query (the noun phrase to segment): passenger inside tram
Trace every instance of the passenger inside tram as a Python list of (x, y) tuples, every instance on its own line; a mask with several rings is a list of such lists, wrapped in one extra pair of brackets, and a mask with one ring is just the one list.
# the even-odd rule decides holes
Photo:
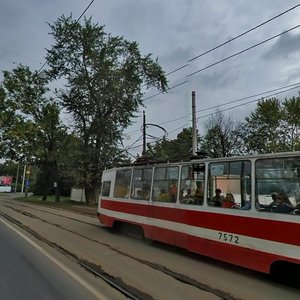
[(278, 202), (278, 194), (275, 192), (271, 194), (272, 201), (267, 208), (267, 210), (271, 210), (274, 206), (277, 206)]
[(291, 202), (286, 194), (282, 192), (283, 193), (279, 193), (277, 197), (277, 203), (276, 207), (275, 204), (271, 209), (272, 212), (285, 213), (291, 213), (294, 209), (294, 208)]
[(195, 203), (198, 204), (203, 204), (204, 198), (204, 190), (202, 186), (202, 183), (199, 181), (197, 181), (196, 184), (196, 188), (194, 194)]
[(183, 202), (186, 203), (190, 204), (194, 204), (195, 201), (193, 196), (192, 194), (192, 190), (193, 189), (189, 188), (188, 187), (187, 192), (183, 197)]
[(164, 188), (162, 188), (159, 195), (158, 199), (161, 201), (167, 201), (168, 199), (168, 194)]
[(143, 184), (142, 189), (142, 195), (143, 199), (147, 199), (148, 201), (150, 194), (149, 196), (150, 191), (150, 187), (149, 184)]
[(215, 191), (215, 195), (212, 199), (212, 205), (216, 206), (217, 207), (221, 207), (224, 201), (224, 196), (220, 194), (222, 193), (221, 189), (217, 188)]
[(224, 208), (234, 208), (235, 206), (235, 202), (234, 197), (232, 193), (227, 193), (225, 198), (224, 199), (224, 200), (221, 207)]
[(169, 188), (169, 194), (172, 202), (176, 202), (177, 196), (177, 187), (176, 180), (172, 180), (171, 184)]

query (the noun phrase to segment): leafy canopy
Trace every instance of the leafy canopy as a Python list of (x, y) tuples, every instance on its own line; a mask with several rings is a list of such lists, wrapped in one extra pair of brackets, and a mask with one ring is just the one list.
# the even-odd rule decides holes
[(63, 78), (66, 83), (58, 94), (62, 105), (73, 118), (75, 131), (82, 142), (81, 149), (81, 154), (78, 158), (81, 185), (86, 189), (99, 186), (102, 170), (111, 165), (122, 157), (120, 150), (123, 130), (129, 125), (142, 104), (143, 89), (153, 87), (161, 91), (166, 91), (167, 85), (165, 74), (157, 60), (153, 60), (150, 54), (142, 56), (136, 42), (132, 42), (118, 36), (113, 36), (105, 32), (103, 26), (92, 23), (91, 19), (85, 19), (82, 25), (70, 17), (61, 16), (54, 24), (49, 24), (52, 35), (55, 41), (53, 46), (47, 50), (47, 60), (50, 67), (48, 74), (53, 80)]

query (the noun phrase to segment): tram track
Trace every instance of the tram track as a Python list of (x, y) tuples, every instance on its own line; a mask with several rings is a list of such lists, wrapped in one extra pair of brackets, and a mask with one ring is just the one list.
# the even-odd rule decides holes
[[(161, 272), (168, 276), (169, 276), (180, 282), (194, 287), (198, 289), (215, 295), (224, 300), (237, 300), (237, 298), (230, 294), (200, 282), (184, 274), (176, 272), (160, 264), (154, 263), (134, 256), (115, 248), (108, 244), (99, 241), (90, 237), (86, 236), (60, 225), (61, 224), (54, 223), (37, 216), (24, 210), (5, 204), (3, 206), (27, 217), (36, 219), (47, 224), (68, 232), (88, 241), (96, 243), (102, 246), (106, 247), (120, 255), (127, 257), (137, 262), (147, 266), (153, 269)], [(45, 243), (58, 250), (66, 256), (71, 258), (85, 269), (100, 278), (105, 277), (104, 281), (108, 276), (108, 280), (118, 281), (121, 279), (111, 279), (111, 276), (104, 272), (100, 266), (88, 261), (89, 260), (80, 259), (73, 253), (52, 242), (39, 234), (26, 225), (23, 224), (16, 219), (0, 211), (0, 215), (26, 231)], [(136, 298), (128, 297), (131, 299), (151, 299), (151, 295), (143, 295), (143, 298)], [(50, 213), (63, 218), (67, 218), (68, 217), (42, 210), (38, 210), (44, 213)], [(28, 208), (29, 209), (34, 209), (34, 208), (23, 205), (18, 204), (19, 206)], [(116, 284), (124, 287), (125, 283), (121, 282)], [(86, 222), (86, 224), (96, 226), (96, 225)], [(130, 287), (130, 291), (136, 288)], [(6, 203), (13, 204), (7, 200)], [(143, 292), (139, 291), (136, 293), (139, 294)], [(73, 218), (69, 218), (73, 220), (79, 221)]]
[[(16, 203), (15, 201), (3, 200), (1, 201), (7, 203), (14, 205), (16, 205), (34, 210), (52, 215), (58, 216), (63, 218), (72, 220), (77, 222), (94, 226), (98, 227), (100, 227), (92, 223), (77, 219), (72, 217), (66, 216), (52, 212), (37, 208), (32, 205), (33, 206), (24, 205), (26, 204)], [(68, 210), (65, 210), (54, 206), (44, 206), (51, 209), (67, 212), (71, 212)], [(89, 215), (74, 211), (71, 211), (73, 213), (79, 214), (85, 216), (92, 217), (92, 215)]]

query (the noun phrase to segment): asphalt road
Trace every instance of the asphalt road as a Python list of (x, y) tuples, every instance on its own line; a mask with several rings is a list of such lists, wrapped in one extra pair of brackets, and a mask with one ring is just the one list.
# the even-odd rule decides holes
[[(178, 249), (150, 241), (141, 241), (126, 237), (101, 227), (96, 217), (47, 207), (18, 202), (11, 199), (7, 196), (0, 196), (0, 218), (11, 224), (15, 229), (19, 230), (65, 265), (108, 299), (129, 299), (101, 278), (96, 278), (84, 269), (78, 266), (78, 262), (86, 263), (92, 268), (134, 294), (139, 299), (147, 300), (158, 299), (186, 300), (191, 299), (211, 300), (226, 299), (230, 300), (241, 299), (273, 299), (298, 300), (300, 293), (299, 289), (272, 282), (267, 276), (207, 258), (195, 255), (191, 255)], [(7, 274), (9, 284), (4, 295), (0, 294), (1, 299), (87, 299), (93, 295), (82, 296), (79, 292), (75, 292), (76, 296), (68, 295), (64, 298), (64, 294), (69, 288), (73, 289), (83, 285), (71, 278), (69, 282), (65, 282), (63, 278), (55, 278), (56, 273), (63, 274), (61, 270), (40, 253), (38, 254), (29, 244), (24, 242), (0, 222), (0, 236), (1, 240), (0, 253), (6, 253), (0, 260), (5, 262), (0, 266), (1, 282), (0, 289), (7, 284), (3, 280)], [(12, 287), (17, 285), (19, 281), (26, 281), (20, 287), (37, 293), (35, 297), (26, 296), (25, 291), (20, 298), (17, 291), (11, 291)], [(43, 292), (49, 287), (53, 287), (52, 298), (45, 298)], [(28, 256), (23, 257), (26, 248), (30, 248)], [(49, 265), (50, 270), (44, 271), (44, 264)], [(3, 244), (12, 244), (9, 251)], [(7, 298), (11, 292), (16, 298)], [(12, 262), (8, 260), (10, 255), (14, 256)], [(74, 266), (74, 258), (78, 259)], [(15, 250), (17, 254), (10, 254)], [(16, 240), (15, 245), (11, 240)], [(63, 277), (70, 277), (65, 274)]]
[(29, 242), (24, 236), (19, 234), (5, 223), (1, 221), (0, 226), (0, 299), (21, 299), (25, 300), (40, 299), (46, 300), (55, 299), (97, 299), (94, 295), (68, 274), (63, 269), (53, 262), (49, 256), (39, 250), (39, 247), (33, 242)]

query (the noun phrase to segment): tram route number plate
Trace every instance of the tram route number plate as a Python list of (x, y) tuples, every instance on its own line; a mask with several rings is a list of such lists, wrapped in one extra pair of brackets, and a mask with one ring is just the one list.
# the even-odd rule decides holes
[(217, 238), (220, 240), (231, 243), (238, 244), (239, 244), (239, 236), (237, 235), (235, 235), (227, 233), (222, 232), (218, 232), (219, 237)]

